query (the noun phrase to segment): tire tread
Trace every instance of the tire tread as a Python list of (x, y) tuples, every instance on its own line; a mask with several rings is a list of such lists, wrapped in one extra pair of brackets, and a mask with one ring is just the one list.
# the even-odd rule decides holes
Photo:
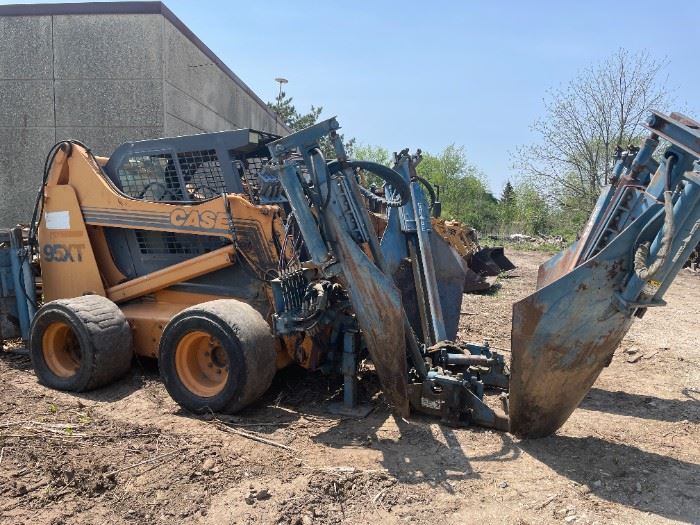
[[(55, 300), (45, 304), (37, 315), (51, 311), (59, 312), (74, 325), (76, 320), (85, 331), (92, 349), (88, 354), (91, 359), (89, 373), (67, 389), (79, 392), (91, 390), (110, 383), (123, 375), (129, 370), (133, 353), (132, 344), (132, 334), (128, 322), (120, 308), (107, 298), (97, 295), (87, 295), (73, 298)], [(32, 344), (32, 354), (41, 349)]]
[[(166, 334), (171, 326), (188, 317), (204, 317), (210, 321), (222, 323), (230, 330), (238, 341), (243, 356), (245, 373), (242, 390), (221, 407), (216, 407), (216, 411), (226, 413), (236, 412), (257, 400), (270, 386), (276, 372), (276, 353), (274, 340), (268, 324), (259, 312), (250, 305), (234, 299), (220, 299), (203, 303), (184, 309), (173, 318), (165, 329), (161, 342), (161, 362), (166, 353), (175, 350), (163, 347), (167, 339)], [(161, 365), (161, 375), (170, 392), (168, 373)]]

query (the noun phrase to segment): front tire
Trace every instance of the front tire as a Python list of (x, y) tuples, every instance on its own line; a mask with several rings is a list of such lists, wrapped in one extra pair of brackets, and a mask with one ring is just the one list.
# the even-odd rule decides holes
[(87, 295), (75, 298), (54, 300), (41, 307), (33, 319), (30, 329), (30, 355), (35, 372), (41, 384), (60, 390), (81, 392), (107, 385), (122, 376), (129, 370), (133, 353), (131, 330), (125, 317), (117, 305), (108, 299), (98, 295)]
[(159, 361), (161, 377), (171, 397), (183, 407), (195, 413), (212, 412), (232, 413), (242, 409), (259, 398), (269, 387), (276, 371), (274, 341), (268, 324), (260, 314), (249, 305), (233, 299), (223, 299), (203, 303), (186, 309), (174, 316), (165, 328), (161, 337)]

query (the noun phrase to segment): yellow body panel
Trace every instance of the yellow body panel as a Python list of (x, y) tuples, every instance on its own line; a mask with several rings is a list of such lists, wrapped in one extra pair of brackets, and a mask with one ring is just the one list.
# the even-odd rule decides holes
[[(157, 357), (160, 340), (164, 328), (173, 316), (187, 307), (223, 297), (193, 293), (173, 291), (169, 287), (233, 264), (237, 254), (253, 265), (266, 269), (279, 260), (278, 246), (284, 245), (284, 231), (278, 206), (255, 205), (241, 195), (231, 194), (200, 202), (175, 204), (134, 199), (120, 192), (100, 171), (107, 161), (103, 157), (96, 160), (80, 146), (58, 151), (51, 168), (44, 193), (44, 210), (39, 229), (40, 260), (45, 301), (74, 297), (87, 293), (96, 293), (119, 303), (132, 329), (135, 353), (142, 356)], [(123, 228), (225, 237), (234, 241), (231, 245), (130, 280), (116, 267), (103, 228)], [(304, 342), (302, 336), (293, 341), (276, 339), (277, 367), (282, 368), (300, 354), (307, 363), (313, 344), (311, 340)], [(239, 237), (235, 230), (241, 225), (255, 234)], [(268, 285), (264, 292), (271, 301), (271, 291)], [(299, 354), (298, 347), (303, 344), (305, 350)]]
[(103, 228), (98, 226), (87, 226), (87, 230), (91, 243), (93, 252), (101, 275), (106, 287), (110, 287), (126, 281), (127, 277), (118, 269), (112, 258)]
[(135, 352), (141, 356), (157, 358), (160, 339), (164, 328), (173, 316), (188, 307), (208, 301), (222, 298), (218, 296), (176, 292), (163, 291), (148, 297), (120, 306), (131, 327)]
[(76, 195), (71, 186), (47, 186), (45, 193), (43, 215), (38, 232), (41, 261), (44, 299), (48, 301), (60, 298), (75, 297), (89, 293), (105, 295), (105, 291)]
[(278, 206), (255, 205), (241, 195), (234, 194), (195, 203), (179, 203), (175, 204), (134, 199), (118, 191), (100, 172), (100, 168), (83, 148), (73, 147), (70, 156), (60, 151), (53, 163), (47, 186), (70, 185), (74, 190), (83, 213), (86, 225), (173, 232), (185, 234), (226, 237), (234, 239), (236, 226), (230, 223), (230, 218), (239, 223), (245, 223), (261, 232), (258, 246), (246, 246), (247, 239), (238, 240), (241, 250), (256, 262), (264, 262), (265, 257), (274, 258), (277, 251), (275, 237), (281, 239), (284, 234)]
[(217, 250), (195, 257), (191, 259), (131, 280), (112, 287), (106, 290), (107, 297), (117, 303), (139, 297), (152, 292), (168, 288), (173, 285), (223, 268), (232, 264), (234, 250), (232, 246), (227, 246)]

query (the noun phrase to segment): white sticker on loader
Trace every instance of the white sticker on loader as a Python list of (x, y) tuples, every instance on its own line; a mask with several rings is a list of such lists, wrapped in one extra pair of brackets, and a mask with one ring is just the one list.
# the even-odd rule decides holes
[(421, 397), (421, 405), (424, 407), (432, 409), (439, 410), (441, 409), (441, 404), (442, 404), (441, 400), (433, 400), (423, 397)]
[(70, 218), (69, 211), (58, 211), (54, 212), (45, 212), (45, 224), (47, 229), (54, 230), (70, 230)]

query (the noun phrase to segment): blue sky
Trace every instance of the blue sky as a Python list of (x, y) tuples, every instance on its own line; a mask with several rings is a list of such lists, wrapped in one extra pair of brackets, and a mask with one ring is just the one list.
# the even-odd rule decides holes
[(326, 2), (268, 0), (264, 1), (166, 0), (165, 4), (264, 100), (272, 100), (278, 91), (274, 78), (280, 76), (290, 79), (286, 89), (299, 109), (307, 109), (311, 104), (323, 106), (325, 116), (337, 115), (346, 135), (355, 137), (361, 143), (382, 145), (393, 151), (408, 147), (434, 152), (452, 143), (464, 146), (469, 159), (485, 173), (494, 192), (499, 193), (506, 179), (515, 177), (509, 153), (519, 145), (537, 140), (529, 126), (542, 113), (545, 90), (565, 83), (583, 69), (622, 47), (635, 51), (644, 49), (671, 62), (665, 71), (680, 105), (697, 118), (700, 101), (694, 86), (700, 86), (700, 58), (695, 45), (700, 34), (698, 2), (526, 1), (517, 2), (381, 1)]

